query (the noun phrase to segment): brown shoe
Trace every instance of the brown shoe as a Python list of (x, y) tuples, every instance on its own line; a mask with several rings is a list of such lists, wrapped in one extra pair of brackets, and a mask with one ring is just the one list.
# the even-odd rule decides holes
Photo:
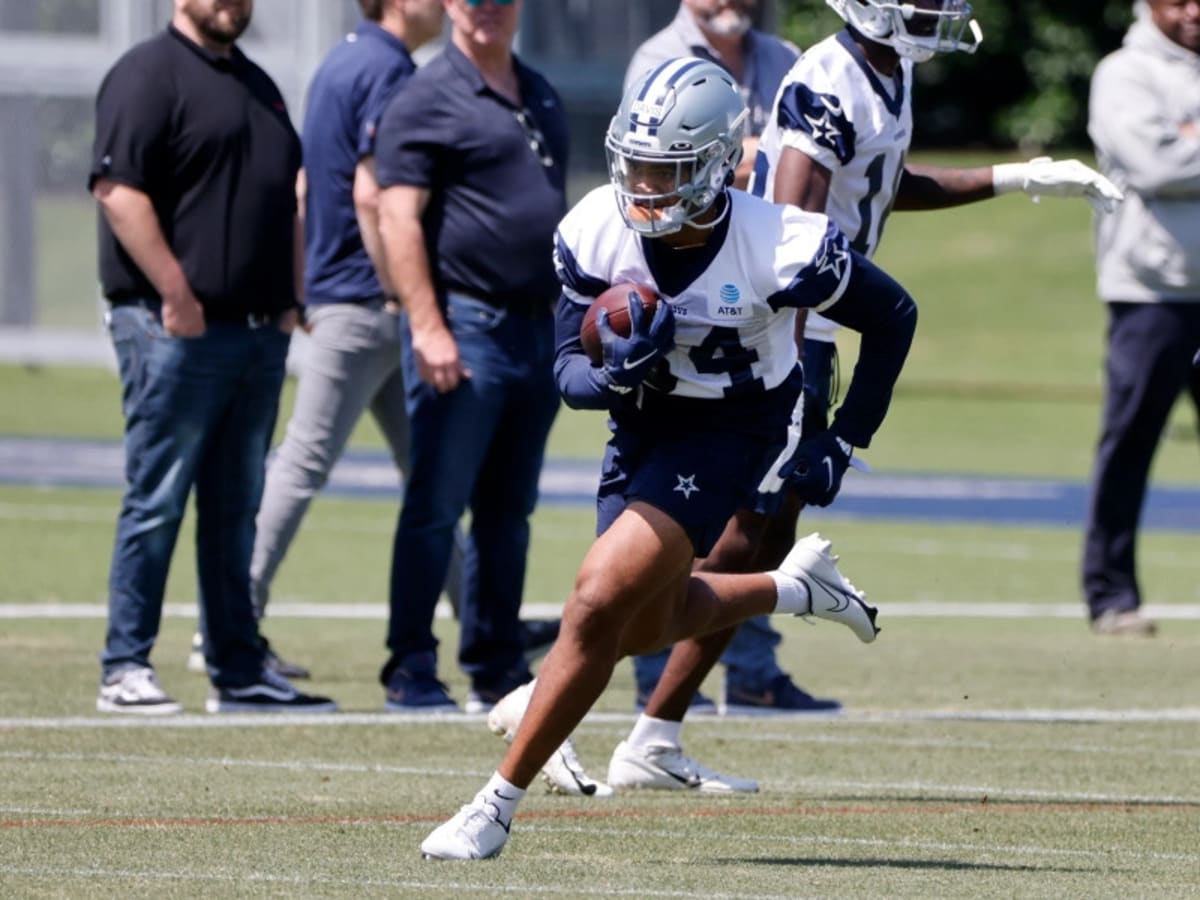
[(1123, 637), (1154, 637), (1157, 632), (1157, 625), (1153, 620), (1143, 617), (1138, 610), (1126, 610), (1122, 611), (1110, 609), (1104, 612), (1092, 622), (1093, 631), (1099, 635)]

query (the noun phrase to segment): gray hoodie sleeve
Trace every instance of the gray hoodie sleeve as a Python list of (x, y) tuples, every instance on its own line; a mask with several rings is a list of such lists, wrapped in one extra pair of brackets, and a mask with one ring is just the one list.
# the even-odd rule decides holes
[[(1123, 49), (1101, 61), (1092, 78), (1088, 131), (1111, 177), (1123, 188), (1130, 188), (1142, 195), (1175, 198), (1200, 196), (1200, 78), (1200, 57), (1171, 42), (1145, 19), (1132, 26)], [(1193, 129), (1190, 136), (1181, 132), (1181, 126), (1190, 120)]]

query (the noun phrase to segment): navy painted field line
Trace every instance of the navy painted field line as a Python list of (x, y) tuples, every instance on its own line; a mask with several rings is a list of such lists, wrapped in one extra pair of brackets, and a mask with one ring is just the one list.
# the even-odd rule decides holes
[[(1088, 492), (1084, 482), (1043, 478), (879, 472), (867, 475), (851, 471), (833, 508), (808, 511), (805, 516), (811, 521), (829, 518), (895, 519), (1076, 528), (1082, 525)], [(0, 484), (57, 487), (122, 487), (124, 456), (120, 442), (108, 440), (0, 437)], [(350, 451), (335, 467), (326, 490), (334, 495), (399, 501), (402, 488), (389, 455), (383, 451)], [(1151, 485), (1143, 520), (1146, 529), (1200, 532), (1200, 487), (1185, 485)], [(544, 503), (591, 506), (599, 471), (599, 461), (549, 459), (541, 476), (541, 496)]]

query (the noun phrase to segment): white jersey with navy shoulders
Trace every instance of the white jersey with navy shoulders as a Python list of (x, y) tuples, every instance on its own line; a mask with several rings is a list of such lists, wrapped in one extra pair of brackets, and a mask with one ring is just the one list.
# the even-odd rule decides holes
[(672, 277), (671, 254), (659, 240), (644, 237), (625, 225), (611, 186), (602, 186), (586, 195), (559, 224), (554, 258), (566, 300), (585, 306), (609, 286), (632, 281), (653, 287), (673, 309), (676, 326), (674, 347), (665, 357), (669, 372), (655, 377), (655, 385), (675, 396), (708, 399), (731, 398), (779, 386), (795, 367), (794, 308), (826, 309), (840, 298), (849, 279), (852, 263), (846, 238), (826, 216), (767, 202), (734, 189), (726, 192), (731, 204), (727, 219), (714, 230), (708, 264), (688, 282)]
[[(786, 75), (775, 100), (772, 116), (761, 138), (750, 189), (753, 194), (774, 201), (774, 181), (780, 155), (785, 147), (795, 148), (829, 170), (831, 176), (825, 212), (849, 237), (852, 247), (869, 258), (875, 253), (895, 197), (912, 137), (912, 60), (902, 59), (894, 77), (889, 78), (875, 70), (844, 28), (806, 51)], [(809, 315), (805, 335), (831, 341), (836, 325), (825, 318)]]

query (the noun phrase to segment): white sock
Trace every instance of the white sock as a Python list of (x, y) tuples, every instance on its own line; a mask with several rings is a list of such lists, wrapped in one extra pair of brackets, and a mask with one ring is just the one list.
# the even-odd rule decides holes
[(806, 584), (802, 581), (776, 570), (767, 573), (775, 583), (777, 598), (776, 606), (773, 612), (778, 614), (805, 615), (811, 613), (811, 594)]
[(496, 772), (492, 776), (487, 784), (479, 795), (485, 804), (496, 807), (498, 821), (502, 823), (511, 823), (517, 806), (526, 793), (525, 789), (519, 788), (509, 782)]
[(668, 746), (677, 747), (681, 746), (679, 740), (683, 722), (677, 722), (651, 717), (643, 713), (638, 717), (626, 743), (635, 747)]

